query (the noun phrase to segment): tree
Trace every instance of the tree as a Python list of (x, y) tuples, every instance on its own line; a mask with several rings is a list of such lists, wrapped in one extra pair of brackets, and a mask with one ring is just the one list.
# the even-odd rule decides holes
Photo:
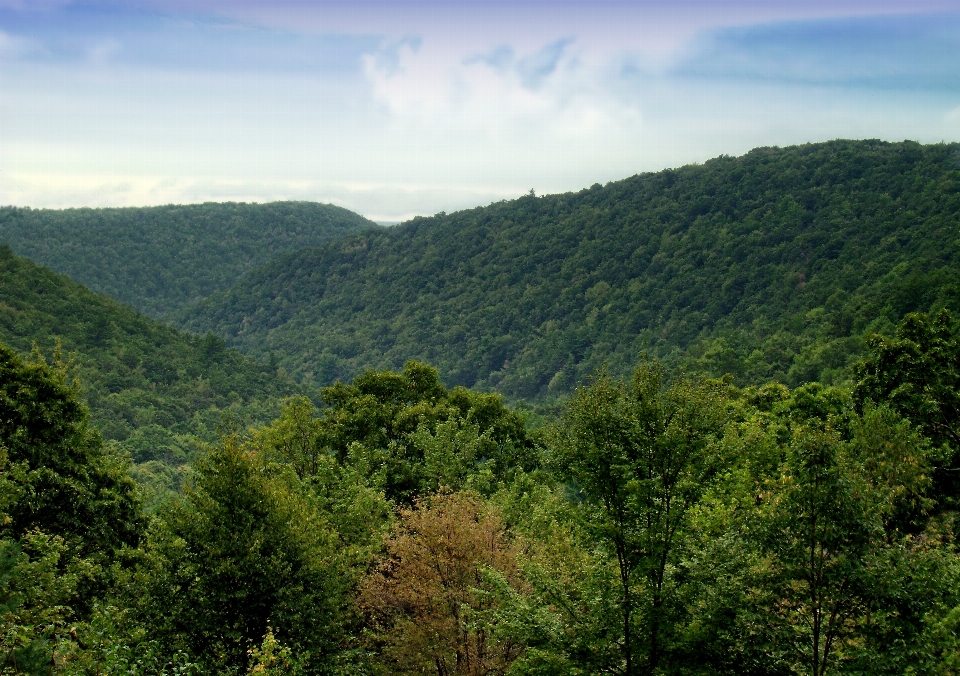
[(505, 674), (512, 661), (520, 654), (522, 647), (508, 639), (500, 639), (485, 620), (489, 610), (495, 607), (497, 596), (491, 592), (485, 574), (485, 569), (492, 569), (510, 584), (518, 585), (517, 552), (506, 536), (499, 518), (476, 496), (468, 493), (452, 493), (417, 499), (412, 507), (401, 509), (398, 523), (386, 540), (386, 558), (361, 584), (360, 605), (369, 614), (390, 673), (411, 674), (435, 673), (439, 676), (479, 676)]
[(140, 531), (139, 507), (133, 483), (127, 473), (127, 462), (103, 446), (98, 435), (88, 425), (87, 410), (81, 402), (77, 386), (69, 382), (67, 366), (59, 358), (50, 366), (37, 351), (28, 362), (4, 346), (0, 346), (0, 662), (14, 673), (46, 673), (51, 663), (59, 664), (58, 644), (67, 633), (67, 624), (87, 617), (96, 599), (105, 593), (111, 577), (108, 567), (116, 561), (120, 548), (137, 542)]
[(839, 439), (834, 431), (811, 426), (796, 428), (776, 493), (772, 497), (767, 513), (764, 550), (774, 555), (774, 579), (780, 598), (771, 610), (781, 620), (778, 643), (787, 646), (787, 657), (800, 656), (800, 672), (822, 676), (833, 662), (838, 644), (848, 636), (852, 619), (865, 609), (864, 578), (871, 546), (881, 526), (871, 519), (850, 476), (844, 470), (839, 453)]
[(279, 639), (295, 653), (309, 655), (311, 668), (318, 669), (337, 651), (349, 578), (338, 555), (336, 536), (290, 469), (265, 463), (235, 438), (228, 438), (195, 463), (195, 482), (186, 489), (182, 500), (165, 510), (151, 529), (131, 591), (140, 619), (172, 651), (182, 647), (208, 671), (224, 674), (245, 672), (248, 662), (247, 650), (261, 643), (271, 626)]
[(306, 397), (295, 397), (285, 401), (280, 417), (262, 428), (252, 430), (251, 445), (263, 459), (292, 469), (316, 506), (334, 528), (342, 551), (356, 556), (356, 564), (365, 567), (380, 544), (385, 527), (390, 521), (391, 509), (383, 494), (379, 473), (370, 464), (368, 456), (361, 445), (355, 442), (348, 448), (343, 463), (339, 462), (330, 448), (324, 445), (324, 420), (318, 417), (317, 408)]
[(320, 422), (316, 416), (318, 410), (306, 396), (297, 396), (285, 400), (280, 417), (255, 432), (255, 443), (273, 458), (292, 467), (301, 480), (316, 476), (321, 472), (327, 452), (322, 446), (319, 438), (321, 433)]
[[(454, 474), (461, 476), (481, 468), (488, 469), (496, 480), (506, 478), (517, 468), (531, 469), (538, 462), (533, 443), (525, 430), (523, 418), (505, 406), (500, 395), (475, 393), (462, 388), (445, 389), (435, 368), (409, 360), (401, 373), (368, 370), (356, 378), (351, 385), (337, 383), (321, 392), (327, 406), (319, 420), (317, 443), (334, 455), (341, 464), (345, 462), (353, 444), (359, 444), (369, 459), (369, 464), (381, 473), (384, 491), (388, 499), (407, 503), (437, 487), (439, 479)], [(424, 462), (426, 453), (433, 450), (453, 453), (443, 465), (428, 469)], [(442, 437), (439, 442), (426, 438), (438, 434)]]
[(590, 674), (616, 673), (621, 659), (617, 564), (591, 538), (578, 505), (569, 499), (569, 492), (546, 474), (521, 474), (493, 498), (520, 550), (519, 559), (523, 585), (512, 587), (502, 581), (495, 588), (498, 597), (493, 622), (499, 636), (508, 637), (526, 649), (512, 665), (509, 673), (516, 676), (586, 676)]
[(774, 409), (779, 416), (770, 421), (770, 440), (786, 437), (775, 469), (757, 477), (755, 508), (740, 511), (746, 523), (746, 545), (752, 539), (759, 547), (754, 584), (765, 591), (754, 597), (756, 617), (764, 617), (766, 650), (772, 667), (817, 676), (837, 671), (856, 660), (870, 662), (869, 654), (882, 655), (887, 648), (874, 639), (884, 635), (879, 626), (888, 616), (907, 613), (895, 611), (897, 576), (889, 565), (895, 561), (908, 561), (917, 555), (896, 528), (905, 509), (921, 513), (929, 504), (924, 495), (930, 484), (931, 455), (928, 441), (892, 409), (868, 404), (861, 415), (837, 405), (836, 390), (808, 386), (794, 391)]
[(954, 333), (951, 315), (946, 309), (933, 316), (925, 313), (909, 314), (898, 327), (895, 338), (889, 339), (879, 335), (872, 336), (867, 343), (873, 354), (857, 366), (854, 399), (859, 411), (869, 402), (888, 403), (903, 416), (918, 426), (935, 445), (946, 450), (934, 477), (935, 485), (931, 496), (941, 502), (946, 509), (960, 506), (960, 393), (960, 341)]
[(18, 539), (6, 538), (0, 539), (0, 670), (4, 673), (26, 674), (45, 673), (51, 662), (58, 663), (57, 649), (60, 637), (67, 635), (67, 623), (76, 617), (70, 605), (76, 591), (78, 573), (90, 573), (81, 566), (70, 565), (65, 554), (67, 549), (62, 538), (31, 530)]
[(97, 432), (90, 427), (87, 410), (81, 400), (78, 385), (70, 383), (68, 368), (58, 357), (50, 366), (37, 351), (27, 362), (5, 346), (0, 345), (0, 443), (5, 447), (9, 463), (23, 469), (16, 480), (19, 486), (17, 499), (8, 506), (9, 521), (5, 531), (17, 535), (36, 529), (62, 538), (75, 555), (95, 556), (108, 561), (120, 546), (136, 544), (141, 526), (135, 486), (127, 471), (129, 462), (103, 445)]
[(688, 513), (709, 487), (722, 463), (717, 442), (726, 421), (723, 408), (724, 384), (712, 381), (700, 382), (681, 377), (670, 386), (665, 385), (663, 368), (656, 362), (644, 361), (637, 367), (631, 388), (599, 372), (591, 386), (579, 389), (568, 408), (555, 445), (555, 462), (561, 475), (581, 496), (594, 537), (613, 551), (619, 570), (623, 673), (629, 675), (656, 670), (664, 656), (674, 593), (684, 582), (674, 574)]

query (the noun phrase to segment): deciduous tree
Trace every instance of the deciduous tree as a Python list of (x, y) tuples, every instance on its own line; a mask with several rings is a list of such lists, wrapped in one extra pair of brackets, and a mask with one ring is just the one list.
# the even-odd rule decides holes
[(569, 407), (556, 443), (555, 461), (562, 476), (579, 492), (594, 536), (614, 554), (619, 568), (623, 671), (627, 676), (657, 669), (663, 659), (675, 589), (684, 582), (673, 575), (689, 511), (709, 487), (722, 463), (718, 443), (725, 421), (722, 382), (697, 382), (683, 377), (666, 386), (663, 369), (657, 362), (643, 361), (637, 369), (631, 387), (599, 373), (591, 386), (579, 389)]
[(453, 493), (418, 499), (411, 508), (401, 509), (399, 522), (386, 541), (386, 559), (362, 582), (360, 604), (370, 616), (390, 673), (407, 674), (433, 673), (439, 676), (479, 676), (504, 674), (523, 647), (508, 639), (501, 639), (487, 621), (488, 611), (495, 607), (498, 598), (486, 585), (485, 569), (490, 569), (500, 574), (508, 583), (519, 584), (515, 548), (510, 542), (498, 517), (475, 494)]

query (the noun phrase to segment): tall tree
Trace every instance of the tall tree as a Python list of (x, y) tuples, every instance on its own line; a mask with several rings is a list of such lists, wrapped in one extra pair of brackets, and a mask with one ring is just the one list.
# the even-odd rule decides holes
[[(850, 404), (837, 408), (839, 391), (809, 386), (794, 391), (779, 407), (768, 431), (773, 439), (782, 439), (779, 464), (757, 477), (755, 508), (739, 512), (748, 523), (743, 545), (759, 544), (755, 584), (764, 591), (755, 597), (754, 611), (765, 629), (755, 634), (755, 640), (766, 637), (765, 648), (770, 664), (794, 673), (818, 676), (839, 671), (871, 653), (881, 656), (888, 648), (874, 641), (884, 633), (877, 618), (871, 622), (871, 613), (883, 618), (910, 614), (897, 609), (897, 574), (884, 568), (894, 562), (922, 561), (923, 557), (897, 529), (905, 510), (921, 512), (930, 505), (925, 495), (930, 483), (931, 456), (929, 444), (911, 425), (890, 408), (867, 405), (862, 415), (850, 410)], [(899, 627), (900, 636), (920, 630)]]
[(81, 402), (79, 390), (59, 356), (49, 365), (37, 351), (26, 361), (7, 347), (0, 345), (0, 664), (16, 673), (45, 673), (56, 658), (57, 639), (67, 634), (67, 623), (82, 620), (109, 585), (109, 569), (123, 546), (137, 544), (141, 526), (135, 487), (127, 472), (128, 462), (103, 445), (98, 434), (89, 426), (87, 409)]
[(870, 520), (851, 477), (844, 472), (839, 453), (839, 438), (833, 430), (799, 426), (795, 431), (776, 496), (768, 513), (767, 550), (775, 555), (776, 584), (782, 599), (770, 609), (777, 615), (784, 615), (778, 642), (789, 647), (788, 653), (799, 657), (802, 665), (797, 671), (815, 676), (826, 674), (839, 643), (848, 636), (851, 620), (864, 609), (866, 557), (880, 525)]
[(722, 463), (717, 442), (725, 423), (723, 383), (700, 382), (681, 377), (669, 386), (664, 383), (664, 369), (657, 362), (643, 361), (636, 370), (631, 387), (599, 373), (591, 386), (579, 389), (568, 408), (556, 445), (555, 461), (562, 476), (580, 493), (595, 537), (612, 550), (619, 566), (622, 627), (623, 674), (655, 671), (663, 660), (674, 593), (684, 581), (671, 575), (671, 568), (676, 564), (689, 511), (707, 491)]
[(9, 462), (22, 468), (18, 481), (20, 487), (18, 499), (8, 506), (9, 521), (7, 531), (18, 534), (34, 529), (62, 537), (81, 555), (110, 555), (124, 544), (136, 544), (140, 526), (135, 487), (127, 472), (128, 462), (102, 444), (99, 434), (89, 424), (88, 412), (81, 400), (77, 384), (70, 381), (67, 365), (57, 358), (51, 366), (37, 351), (27, 362), (5, 346), (0, 345), (0, 442), (6, 449)]
[[(89, 572), (89, 566), (78, 566), (76, 559), (70, 560), (63, 537), (47, 535), (37, 529), (13, 537), (8, 531), (0, 539), (0, 670), (4, 673), (42, 674), (47, 672), (51, 663), (57, 663), (57, 637), (66, 634), (66, 623), (78, 618), (70, 606), (76, 591), (78, 571)], [(6, 509), (16, 502), (22, 494), (23, 466), (8, 465), (5, 449), (0, 445), (0, 523), (10, 524)]]
[(182, 647), (212, 673), (243, 673), (248, 662), (247, 651), (262, 641), (272, 626), (280, 640), (298, 654), (309, 654), (311, 668), (320, 669), (337, 649), (348, 580), (337, 551), (335, 534), (301, 487), (296, 475), (288, 468), (266, 465), (236, 438), (228, 438), (195, 464), (196, 481), (186, 489), (183, 499), (161, 515), (150, 532), (132, 592), (141, 619), (171, 652)]

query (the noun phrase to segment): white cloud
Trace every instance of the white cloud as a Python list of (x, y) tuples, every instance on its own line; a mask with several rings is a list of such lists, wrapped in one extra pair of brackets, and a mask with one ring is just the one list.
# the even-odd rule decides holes
[(87, 49), (87, 59), (93, 64), (102, 65), (114, 59), (122, 50), (122, 45), (118, 40), (112, 39), (108, 39), (99, 41)]
[(21, 36), (8, 34), (0, 29), (0, 59), (13, 60), (45, 54), (46, 50), (38, 40)]

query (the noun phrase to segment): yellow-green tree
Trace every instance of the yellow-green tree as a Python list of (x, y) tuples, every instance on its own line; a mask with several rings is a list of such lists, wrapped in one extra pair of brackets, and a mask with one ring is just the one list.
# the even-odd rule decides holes
[(399, 521), (386, 540), (386, 556), (380, 565), (362, 581), (359, 604), (370, 616), (383, 661), (390, 674), (435, 674), (439, 676), (480, 676), (504, 674), (523, 647), (509, 638), (500, 638), (488, 621), (489, 613), (497, 604), (497, 597), (488, 586), (485, 570), (494, 570), (510, 584), (519, 585), (516, 549), (505, 534), (501, 520), (477, 496), (467, 493), (452, 493), (418, 499), (411, 508), (401, 509)]

